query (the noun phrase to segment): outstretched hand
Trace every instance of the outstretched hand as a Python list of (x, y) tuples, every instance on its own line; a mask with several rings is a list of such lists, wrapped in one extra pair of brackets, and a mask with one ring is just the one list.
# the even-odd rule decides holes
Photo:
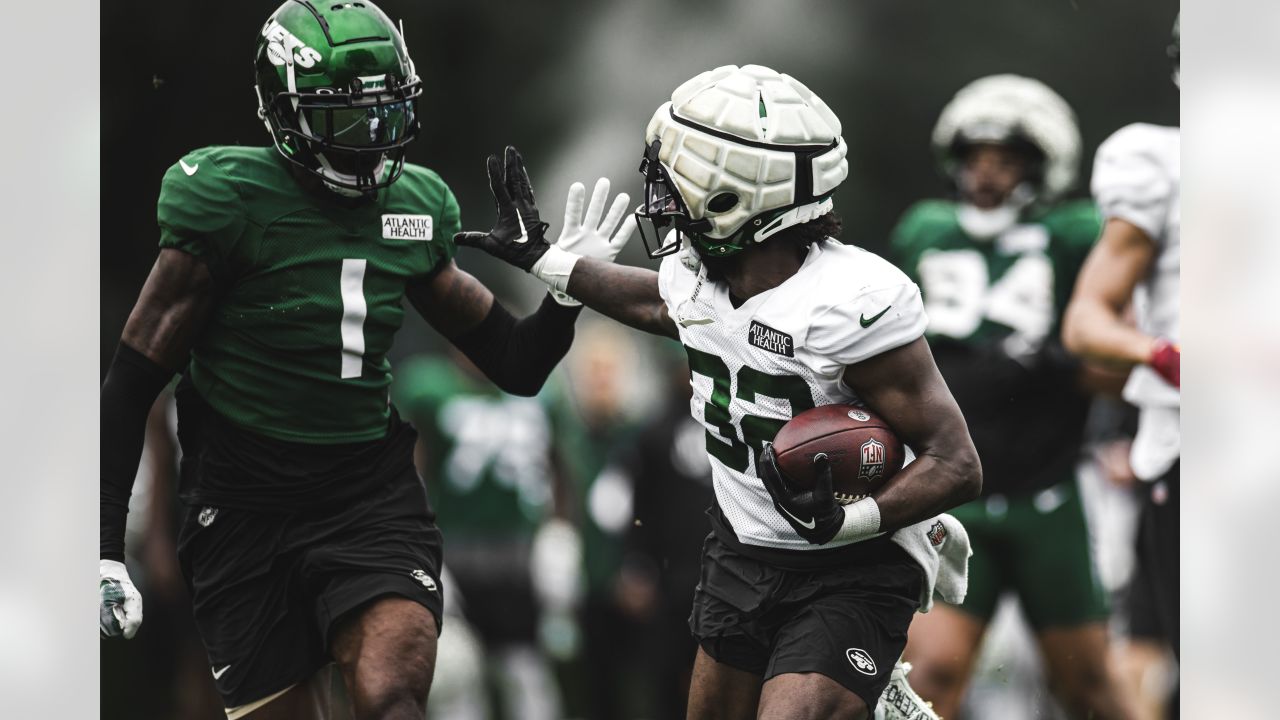
[(572, 183), (567, 196), (564, 223), (559, 237), (550, 252), (543, 255), (534, 265), (531, 272), (548, 284), (552, 296), (559, 304), (572, 307), (582, 305), (579, 301), (568, 295), (566, 291), (570, 275), (579, 258), (584, 257), (611, 263), (626, 244), (635, 226), (634, 218), (625, 216), (630, 197), (624, 192), (615, 198), (606, 215), (604, 209), (609, 196), (610, 180), (602, 177), (596, 182), (589, 206), (584, 211), (585, 187), (581, 182)]
[(777, 466), (776, 455), (772, 443), (766, 443), (757, 463), (759, 477), (772, 498), (776, 509), (801, 537), (812, 544), (819, 545), (829, 542), (841, 528), (845, 518), (845, 511), (835, 499), (832, 482), (832, 474), (828, 457), (820, 452), (814, 459), (815, 481), (812, 489), (803, 489), (784, 476)]
[(492, 154), (487, 159), (487, 169), (491, 191), (494, 196), (497, 216), (494, 228), (487, 232), (466, 231), (454, 235), (456, 245), (475, 247), (528, 272), (549, 247), (545, 234), (548, 224), (540, 220), (528, 175), (519, 152), (513, 146), (506, 146), (502, 161)]

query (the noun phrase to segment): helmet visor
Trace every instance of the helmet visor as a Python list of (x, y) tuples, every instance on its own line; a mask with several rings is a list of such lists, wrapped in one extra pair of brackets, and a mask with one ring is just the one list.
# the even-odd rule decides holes
[(401, 100), (393, 102), (379, 102), (365, 105), (351, 106), (346, 104), (324, 105), (308, 105), (300, 108), (300, 112), (314, 136), (321, 139), (329, 148), (380, 149), (400, 144), (410, 132), (413, 125), (414, 110), (412, 101)]

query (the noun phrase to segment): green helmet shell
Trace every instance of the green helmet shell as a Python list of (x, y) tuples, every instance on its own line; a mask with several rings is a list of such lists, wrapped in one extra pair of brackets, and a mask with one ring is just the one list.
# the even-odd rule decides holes
[(280, 153), (289, 161), (324, 180), (332, 188), (367, 193), (395, 182), (403, 169), (405, 148), (419, 132), (416, 102), (422, 87), (400, 33), (388, 17), (368, 0), (350, 2), (287, 0), (268, 18), (257, 39), (254, 64), (260, 115)]

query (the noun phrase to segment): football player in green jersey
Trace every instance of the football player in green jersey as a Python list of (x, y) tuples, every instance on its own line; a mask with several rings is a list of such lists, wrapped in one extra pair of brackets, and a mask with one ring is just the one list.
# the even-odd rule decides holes
[(1061, 348), (1057, 333), (1075, 278), (1101, 227), (1097, 209), (1087, 201), (1060, 201), (1076, 176), (1081, 142), (1072, 110), (1060, 96), (1038, 81), (1011, 75), (985, 77), (963, 88), (945, 108), (934, 131), (933, 145), (957, 199), (924, 201), (913, 206), (900, 221), (891, 243), (899, 266), (920, 283), (929, 320), (927, 335), (939, 366), (964, 413), (983, 464), (983, 498), (951, 511), (965, 524), (973, 544), (968, 595), (960, 606), (942, 606), (914, 620), (906, 655), (918, 668), (912, 682), (944, 718), (955, 716), (985, 629), (1003, 592), (1015, 591), (1040, 643), (1055, 692), (1076, 717), (1123, 718), (1131, 716), (1108, 672), (1105, 602), (1091, 559), (1089, 536), (1075, 477), (1089, 397), (1079, 384), (1080, 368)]
[[(229, 718), (309, 718), (327, 715), (317, 670), (334, 661), (342, 672), (358, 718), (421, 718), (432, 676), (440, 617), (440, 536), (412, 460), (416, 433), (390, 405), (388, 350), (403, 318), (403, 298), (502, 389), (523, 396), (536, 393), (571, 343), (578, 303), (568, 296), (547, 297), (537, 312), (518, 321), (453, 260), (460, 211), (450, 190), (435, 172), (405, 162), (405, 148), (418, 134), (421, 83), (395, 25), (370, 2), (323, 4), (288, 0), (273, 13), (257, 37), (255, 64), (259, 109), (274, 147), (208, 147), (186, 155), (164, 175), (158, 205), (161, 251), (129, 319), (101, 390), (100, 621), (102, 636), (134, 636), (142, 620), (142, 602), (122, 562), (125, 519), (149, 406), (175, 372), (183, 373), (176, 393), (183, 458), (180, 495), (188, 508), (180, 533), (178, 556), (192, 596), (196, 623)], [(508, 147), (503, 160), (490, 156), (487, 171), (499, 218), (487, 236), (514, 245), (530, 263), (549, 246), (520, 155)], [(559, 242), (588, 254), (610, 243), (594, 240), (602, 212), (564, 230)], [(622, 209), (604, 219), (611, 232)]]

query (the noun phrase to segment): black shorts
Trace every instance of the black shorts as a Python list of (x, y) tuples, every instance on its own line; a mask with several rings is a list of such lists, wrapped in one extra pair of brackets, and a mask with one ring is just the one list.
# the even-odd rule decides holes
[(716, 661), (768, 679), (781, 674), (815, 672), (831, 678), (860, 697), (873, 711), (907, 642), (907, 631), (918, 604), (923, 581), (921, 569), (904, 551), (886, 537), (866, 542), (859, 552), (840, 553), (845, 559), (839, 566), (819, 569), (788, 569), (744, 554), (713, 534), (705, 540), (700, 581), (695, 591), (690, 629), (703, 650)]
[(342, 505), (290, 512), (195, 505), (188, 507), (179, 538), (178, 558), (192, 595), (195, 621), (207, 651), (216, 686), (228, 708), (246, 704), (302, 682), (331, 660), (329, 648), (335, 623), (348, 612), (379, 596), (397, 595), (419, 602), (434, 614), (438, 628), (442, 612), (440, 570), (442, 557), (441, 538), (422, 483), (411, 463), (369, 492)]
[(1180, 657), (1180, 460), (1162, 476), (1144, 488), (1146, 497), (1140, 514), (1138, 542), (1138, 562), (1143, 572), (1139, 579), (1148, 583), (1147, 591), (1152, 601), (1150, 610), (1155, 616), (1154, 626), (1159, 629), (1172, 648), (1176, 657)]

